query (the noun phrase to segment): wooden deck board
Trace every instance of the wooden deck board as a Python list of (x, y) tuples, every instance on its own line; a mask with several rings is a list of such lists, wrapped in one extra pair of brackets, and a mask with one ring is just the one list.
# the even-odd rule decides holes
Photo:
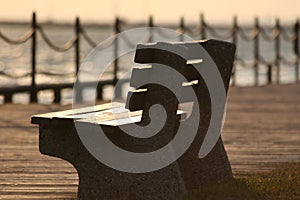
[[(263, 171), (268, 171), (275, 168), (278, 162), (300, 162), (300, 85), (293, 85), (271, 86), (252, 88), (230, 88), (228, 101), (226, 122), (223, 131), (222, 135), (224, 142), (232, 167), (235, 176), (241, 176), (248, 175), (254, 172)], [(46, 105), (39, 105), (35, 104), (25, 105), (16, 105), (8, 104), (0, 106), (1, 111), (0, 122), (0, 199), (76, 199), (78, 179), (75, 169), (68, 163), (60, 159), (46, 156), (40, 154), (38, 148), (38, 127), (30, 124), (30, 115), (68, 109), (72, 106)]]

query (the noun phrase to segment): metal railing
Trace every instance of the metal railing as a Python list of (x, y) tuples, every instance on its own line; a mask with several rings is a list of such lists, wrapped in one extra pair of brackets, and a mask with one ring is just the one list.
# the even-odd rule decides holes
[[(206, 39), (209, 35), (216, 38), (230, 41), (237, 45), (242, 40), (253, 43), (253, 60), (250, 64), (236, 55), (234, 69), (232, 76), (232, 85), (235, 85), (236, 77), (236, 66), (252, 67), (255, 75), (255, 81), (254, 85), (259, 85), (259, 66), (263, 65), (267, 66), (267, 77), (268, 83), (280, 83), (280, 74), (281, 64), (290, 65), (294, 65), (295, 81), (299, 83), (299, 58), (300, 54), (299, 47), (299, 23), (298, 19), (293, 26), (292, 33), (288, 33), (285, 27), (281, 26), (279, 19), (276, 19), (276, 23), (272, 28), (271, 34), (268, 34), (265, 28), (260, 25), (257, 17), (249, 35), (245, 29), (239, 26), (237, 17), (234, 17), (232, 25), (226, 33), (221, 33), (206, 22), (203, 15), (200, 15), (199, 26), (193, 29), (189, 28), (185, 26), (184, 18), (181, 18), (179, 26), (177, 30), (180, 35), (187, 34), (198, 39)], [(4, 102), (12, 102), (12, 96), (17, 93), (26, 92), (30, 92), (30, 102), (37, 102), (37, 93), (42, 90), (51, 89), (54, 93), (54, 102), (58, 104), (61, 100), (61, 90), (65, 88), (72, 88), (74, 83), (54, 84), (36, 84), (37, 66), (36, 58), (37, 52), (37, 35), (38, 33), (48, 46), (55, 51), (60, 52), (66, 52), (73, 48), (74, 52), (75, 77), (80, 65), (81, 40), (84, 39), (90, 47), (96, 47), (98, 42), (95, 42), (81, 25), (79, 18), (76, 18), (74, 25), (74, 34), (71, 39), (61, 46), (54, 44), (44, 31), (43, 26), (37, 23), (36, 14), (33, 12), (31, 24), (31, 27), (26, 34), (18, 39), (14, 40), (0, 32), (0, 38), (7, 43), (14, 45), (18, 45), (31, 41), (31, 73), (26, 75), (30, 75), (31, 79), (31, 84), (27, 86), (5, 87), (0, 87), (0, 95), (4, 95)], [(103, 94), (103, 87), (106, 85), (115, 85), (118, 81), (119, 64), (117, 59), (114, 60), (113, 79), (99, 82), (97, 92), (97, 98), (102, 100)], [(274, 43), (275, 58), (271, 61), (267, 61), (262, 55), (260, 51), (261, 40)], [(291, 43), (293, 48), (294, 60), (289, 60), (281, 54), (281, 40)], [(114, 35), (123, 31), (120, 19), (116, 18), (114, 26)], [(118, 51), (119, 39), (115, 38), (112, 42), (114, 46), (114, 57), (118, 58)], [(124, 36), (121, 38), (128, 46), (133, 46), (129, 39)], [(149, 17), (148, 27), (154, 27), (153, 18)], [(153, 40), (151, 32), (145, 42), (150, 42)], [(88, 87), (93, 82), (85, 82), (82, 87)], [(12, 76), (2, 71), (0, 75), (8, 76)], [(276, 75), (274, 78), (272, 72), (275, 68)], [(82, 98), (82, 94), (77, 94), (77, 98)]]

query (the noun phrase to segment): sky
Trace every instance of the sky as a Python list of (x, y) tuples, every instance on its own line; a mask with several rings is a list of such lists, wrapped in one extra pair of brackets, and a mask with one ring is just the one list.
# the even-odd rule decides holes
[(73, 22), (77, 15), (84, 21), (93, 22), (111, 22), (116, 16), (133, 22), (146, 21), (150, 15), (154, 15), (154, 20), (160, 22), (177, 22), (181, 16), (185, 17), (186, 21), (195, 22), (199, 20), (200, 13), (204, 13), (206, 20), (214, 22), (224, 22), (231, 21), (234, 15), (238, 16), (239, 21), (247, 22), (251, 22), (256, 15), (264, 22), (272, 22), (277, 17), (284, 21), (294, 21), (300, 17), (300, 0), (253, 0), (249, 1), (239, 0), (209, 0), (205, 1), (201, 0), (117, 0), (0, 0), (0, 20), (28, 21), (31, 17), (31, 12), (36, 11), (39, 21), (46, 21), (50, 20), (56, 22)]

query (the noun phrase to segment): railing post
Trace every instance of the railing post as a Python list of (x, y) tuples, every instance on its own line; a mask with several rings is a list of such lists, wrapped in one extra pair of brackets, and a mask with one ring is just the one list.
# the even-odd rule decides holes
[[(75, 71), (76, 69), (75, 74), (76, 72), (75, 76), (78, 76), (79, 69), (80, 65), (80, 27), (80, 21), (79, 17), (76, 17), (75, 21), (75, 25), (74, 30), (76, 39), (75, 42)], [(77, 87), (75, 95), (76, 101), (77, 102), (81, 102), (82, 100), (82, 92), (83, 88), (81, 87), (80, 82)], [(77, 81), (79, 81), (78, 77), (77, 77)]]
[(276, 35), (275, 40), (275, 54), (276, 52), (275, 64), (277, 69), (276, 72), (276, 81), (278, 85), (280, 82), (280, 62), (281, 58), (280, 53), (280, 33), (281, 29), (279, 19), (276, 19), (275, 30), (280, 32)]
[(98, 84), (97, 89), (97, 99), (99, 100), (103, 100), (103, 88), (102, 84), (100, 84), (102, 85)]
[(4, 103), (11, 103), (12, 101), (12, 95), (13, 97), (12, 93), (8, 92), (4, 95)]
[(203, 13), (201, 13), (200, 16), (200, 24), (201, 22), (200, 26), (200, 30), (201, 38), (202, 40), (206, 39), (206, 23), (205, 22)]
[(180, 41), (184, 41), (185, 26), (184, 17), (181, 17), (180, 22), (180, 24), (179, 29), (181, 33), (180, 34)]
[[(237, 16), (234, 16), (233, 21), (232, 37), (232, 43), (236, 45), (237, 48), (238, 39), (237, 37), (238, 27), (238, 23)], [(232, 85), (234, 86), (236, 83), (236, 63), (235, 65), (236, 58), (236, 54), (235, 56), (233, 65), (232, 76)]]
[(298, 18), (294, 26), (294, 52), (296, 56), (295, 69), (295, 79), (298, 84), (299, 82), (299, 56), (300, 58), (299, 51), (299, 27), (300, 29), (299, 25), (299, 21)]
[(60, 88), (56, 88), (52, 91), (54, 91), (54, 103), (60, 103), (61, 101), (61, 92)]
[(31, 55), (31, 62), (32, 66), (31, 73), (31, 87), (30, 102), (37, 102), (37, 97), (36, 82), (35, 78), (36, 72), (36, 49), (37, 45), (36, 34), (37, 25), (36, 20), (36, 16), (35, 12), (33, 12), (32, 19), (31, 27), (33, 32), (32, 34), (32, 38)]
[(268, 64), (268, 84), (272, 84), (272, 64)]
[[(118, 37), (115, 37), (114, 44), (114, 72), (113, 70), (114, 76), (114, 84), (116, 84), (118, 80), (118, 75), (117, 77), (118, 69), (118, 48), (119, 44), (118, 41)], [(114, 26), (115, 35), (119, 34), (120, 32), (120, 21), (118, 17), (115, 20), (115, 28)]]
[[(254, 63), (255, 79), (255, 86), (258, 86), (259, 84), (259, 59), (260, 61), (259, 54), (259, 34), (256, 34), (254, 38)], [(255, 21), (255, 34), (258, 31), (260, 31), (259, 19), (256, 16)]]
[(153, 42), (153, 26), (154, 28), (153, 17), (151, 16), (150, 15), (148, 24), (149, 28), (149, 34), (150, 34), (148, 42), (151, 43)]
[[(115, 98), (118, 99), (122, 97), (122, 92), (121, 85), (117, 85), (119, 86), (117, 88), (116, 85), (118, 81), (118, 72), (119, 68), (118, 57), (119, 44), (118, 37), (117, 35), (114, 40), (114, 69), (113, 73), (114, 75), (114, 80), (113, 80), (115, 88), (114, 93)], [(121, 32), (120, 23), (120, 19), (117, 17), (115, 20), (115, 28), (114, 26), (115, 35), (119, 34)]]
[(75, 26), (75, 34), (76, 38), (75, 45), (75, 60), (76, 72), (76, 76), (79, 70), (80, 64), (80, 22), (79, 17), (76, 17)]

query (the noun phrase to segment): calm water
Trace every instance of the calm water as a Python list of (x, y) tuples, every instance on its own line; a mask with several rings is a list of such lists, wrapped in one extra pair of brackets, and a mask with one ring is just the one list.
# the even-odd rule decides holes
[[(37, 83), (57, 83), (70, 82), (74, 81), (74, 74), (75, 70), (74, 59), (74, 50), (73, 48), (66, 52), (56, 52), (47, 46), (38, 33), (37, 66), (37, 72), (39, 73), (36, 77)], [(6, 43), (0, 38), (0, 86), (30, 85), (31, 77), (25, 75), (31, 72), (31, 40), (21, 45), (11, 45)], [(253, 58), (253, 43), (244, 41), (239, 38), (237, 51), (237, 55), (248, 63), (248, 68), (237, 64), (237, 76), (236, 81), (237, 85), (244, 86), (253, 85), (254, 81), (254, 71), (250, 64)], [(47, 25), (43, 25), (44, 29), (47, 35), (55, 45), (60, 46), (72, 38), (74, 31), (72, 27), (58, 27)], [(96, 42), (103, 41), (113, 34), (113, 28), (90, 27), (85, 30), (91, 38)], [(29, 27), (25, 25), (1, 25), (0, 31), (11, 38), (16, 39), (28, 31)], [(261, 40), (260, 53), (266, 60), (271, 61), (275, 59), (274, 42), (268, 42)], [(295, 78), (294, 72), (295, 70), (293, 64), (292, 66), (281, 64), (281, 74), (280, 81), (283, 83), (289, 83), (294, 82)], [(282, 40), (281, 44), (282, 54), (285, 58), (292, 61), (294, 58), (292, 43)], [(43, 91), (39, 93), (39, 101), (42, 103), (50, 103), (53, 98), (53, 94), (48, 91)], [(267, 68), (263, 65), (259, 65), (259, 81), (262, 85), (266, 83), (267, 79)], [(81, 43), (81, 59), (84, 59), (92, 49), (82, 38)], [(27, 103), (29, 100), (29, 94), (18, 94), (13, 97), (14, 103)], [(63, 91), (63, 104), (71, 103), (72, 94), (71, 90), (67, 89)], [(124, 72), (130, 67), (128, 60), (122, 58), (120, 66)], [(112, 87), (104, 88), (104, 97), (109, 99), (112, 92)], [(107, 73), (107, 78), (112, 77), (110, 68)], [(11, 75), (11, 77), (4, 76), (3, 73)], [(89, 96), (89, 91), (85, 91), (85, 95)], [(220, 29), (220, 34), (227, 30)], [(0, 102), (3, 102), (3, 97), (0, 97)], [(213, 38), (209, 34), (207, 38)], [(290, 28), (287, 32), (291, 33)]]

